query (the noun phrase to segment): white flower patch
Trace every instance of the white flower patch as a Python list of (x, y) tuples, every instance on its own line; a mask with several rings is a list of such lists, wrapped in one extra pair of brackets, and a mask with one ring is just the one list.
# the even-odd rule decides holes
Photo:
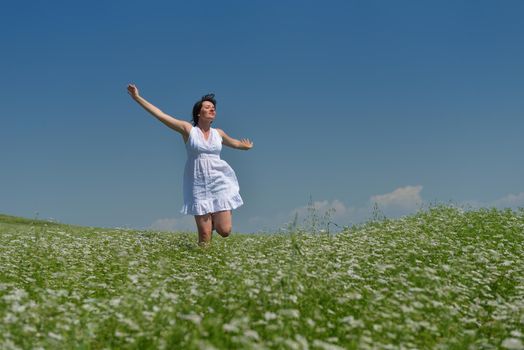
[(120, 305), (122, 301), (122, 298), (120, 297), (116, 297), (112, 298), (109, 302), (109, 305), (113, 307), (116, 307)]
[(218, 349), (208, 342), (204, 341), (200, 341), (198, 344), (198, 346), (199, 350), (218, 350)]
[(300, 316), (300, 311), (296, 309), (282, 309), (278, 312), (283, 316), (284, 316), (292, 318), (299, 318)]
[(177, 294), (171, 292), (163, 291), (162, 293), (163, 297), (172, 302), (175, 303), (177, 302), (179, 297), (178, 296)]
[(321, 340), (315, 339), (313, 342), (313, 346), (324, 350), (345, 350), (345, 348), (339, 346), (331, 343), (326, 342)]
[(21, 301), (28, 296), (27, 292), (25, 290), (17, 288), (15, 288), (8, 294), (3, 296), (2, 299), (6, 301), (7, 302), (19, 302)]
[(305, 350), (309, 350), (309, 345), (307, 339), (303, 336), (299, 334), (296, 334), (295, 336), (295, 340), (296, 340), (299, 345), (300, 343), (301, 349)]
[(139, 276), (137, 275), (128, 275), (128, 279), (134, 284), (137, 284), (139, 279)]
[(197, 285), (192, 285), (190, 289), (190, 295), (197, 297), (199, 297), (201, 294), (199, 290), (198, 289)]
[(292, 350), (300, 350), (301, 348), (300, 344), (297, 342), (290, 339), (283, 339), (282, 341), (286, 346), (288, 348)]
[(53, 339), (60, 341), (64, 339), (63, 338), (61, 335), (51, 332), (48, 332), (48, 336)]
[(142, 311), (143, 316), (150, 322), (152, 322), (155, 315), (155, 313), (150, 311), (144, 311), (146, 310)]
[(345, 317), (340, 320), (342, 323), (346, 323), (347, 324), (351, 327), (353, 328), (357, 328), (364, 327), (364, 324), (362, 320), (356, 319), (351, 315), (346, 317)]
[(524, 337), (523, 333), (517, 330), (513, 330), (515, 331), (511, 331), (511, 333), (510, 333), (513, 337), (520, 338)]
[(1, 349), (10, 350), (23, 350), (21, 349), (23, 348), (19, 347), (9, 339), (7, 339), (0, 343), (0, 347)]
[(501, 347), (511, 350), (524, 350), (524, 345), (520, 339), (516, 338), (505, 338), (501, 344)]
[(250, 338), (256, 341), (259, 341), (260, 339), (259, 334), (254, 330), (249, 329), (244, 331), (244, 336), (248, 338)]
[(244, 279), (244, 284), (248, 287), (254, 286), (255, 285), (255, 281), (251, 280), (253, 279), (246, 278), (248, 279)]
[(192, 313), (188, 314), (178, 314), (178, 317), (182, 319), (190, 321), (196, 325), (200, 325), (202, 318), (201, 316), (195, 313)]
[(26, 304), (19, 304), (18, 302), (14, 302), (11, 306), (11, 311), (15, 313), (21, 313), (25, 312), (27, 308), (30, 305)]
[(6, 324), (14, 324), (18, 322), (18, 317), (14, 314), (10, 313), (6, 313), (3, 319), (3, 322)]
[(235, 324), (229, 323), (227, 323), (223, 325), (223, 330), (226, 332), (239, 332), (239, 329), (237, 325)]
[(265, 312), (264, 314), (264, 318), (267, 322), (268, 321), (272, 320), (277, 319), (277, 314), (276, 314), (272, 312)]
[(123, 338), (128, 336), (127, 334), (122, 332), (118, 330), (116, 330), (114, 334), (115, 336), (115, 337), (119, 338)]
[(350, 300), (360, 300), (362, 299), (362, 295), (358, 292), (350, 292), (352, 293), (348, 293), (346, 297)]
[(24, 325), (22, 328), (25, 333), (36, 333), (37, 331), (37, 330), (34, 326), (30, 325)]

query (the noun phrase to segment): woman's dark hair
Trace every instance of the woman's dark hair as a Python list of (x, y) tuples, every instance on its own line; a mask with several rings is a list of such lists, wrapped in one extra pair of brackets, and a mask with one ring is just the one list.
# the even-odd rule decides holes
[(193, 120), (193, 124), (195, 127), (198, 123), (200, 110), (201, 110), (203, 102), (206, 101), (212, 102), (216, 109), (216, 103), (215, 94), (211, 93), (204, 96), (198, 101), (194, 104), (194, 105), (192, 113)]

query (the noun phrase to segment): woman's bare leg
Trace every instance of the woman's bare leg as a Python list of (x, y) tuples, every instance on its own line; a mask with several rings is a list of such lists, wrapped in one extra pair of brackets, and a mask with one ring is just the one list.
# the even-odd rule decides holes
[(203, 244), (208, 243), (211, 241), (212, 231), (212, 218), (211, 214), (206, 214), (204, 215), (196, 215), (195, 217), (195, 221), (197, 226), (199, 237), (199, 244)]
[(231, 232), (232, 228), (232, 214), (230, 209), (226, 211), (222, 211), (211, 214), (212, 216), (213, 225), (217, 232), (223, 237), (228, 237)]

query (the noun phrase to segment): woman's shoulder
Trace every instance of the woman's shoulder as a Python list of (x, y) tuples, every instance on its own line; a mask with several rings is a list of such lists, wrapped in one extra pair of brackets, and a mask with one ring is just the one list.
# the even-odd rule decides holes
[(189, 133), (187, 134), (191, 134), (197, 131), (198, 127), (199, 126), (195, 126), (191, 124), (189, 128)]
[(183, 139), (185, 144), (188, 144), (189, 139), (195, 136), (192, 136), (194, 132), (195, 128), (195, 126), (191, 125), (188, 128), (188, 133), (183, 135)]

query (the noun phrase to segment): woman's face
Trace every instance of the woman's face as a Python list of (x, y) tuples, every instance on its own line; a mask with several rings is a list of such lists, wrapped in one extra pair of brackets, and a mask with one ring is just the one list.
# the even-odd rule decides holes
[(202, 104), (201, 110), (200, 111), (199, 118), (202, 118), (206, 120), (212, 121), (215, 119), (216, 113), (215, 107), (213, 103), (209, 101), (204, 101)]

